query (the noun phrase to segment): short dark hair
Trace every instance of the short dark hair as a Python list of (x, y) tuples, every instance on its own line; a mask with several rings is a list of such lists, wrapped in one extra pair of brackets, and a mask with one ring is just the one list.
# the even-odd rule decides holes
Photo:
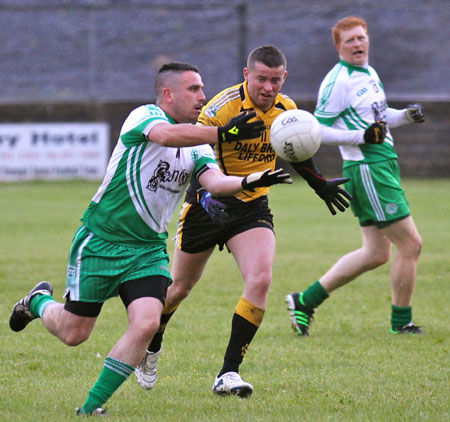
[(251, 51), (248, 57), (247, 64), (247, 68), (253, 68), (255, 63), (256, 62), (260, 62), (269, 67), (272, 68), (278, 67), (283, 65), (286, 69), (287, 63), (285, 55), (276, 46), (272, 45), (263, 45)]
[(162, 65), (158, 72), (158, 74), (170, 71), (175, 72), (193, 71), (197, 73), (200, 73), (199, 69), (196, 66), (189, 63), (183, 62), (171, 62)]
[(164, 75), (170, 72), (173, 73), (180, 73), (188, 71), (192, 71), (200, 74), (199, 70), (196, 66), (189, 63), (183, 62), (171, 62), (169, 63), (163, 64), (159, 70), (155, 79), (155, 92), (157, 97), (159, 96), (162, 90), (165, 79)]

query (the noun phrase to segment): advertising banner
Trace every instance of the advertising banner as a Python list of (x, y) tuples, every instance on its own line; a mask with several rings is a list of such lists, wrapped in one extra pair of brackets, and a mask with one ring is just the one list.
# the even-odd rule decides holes
[(109, 149), (109, 125), (105, 123), (16, 123), (14, 124), (0, 124), (0, 181), (52, 180), (79, 179), (97, 180), (103, 178), (110, 154)]

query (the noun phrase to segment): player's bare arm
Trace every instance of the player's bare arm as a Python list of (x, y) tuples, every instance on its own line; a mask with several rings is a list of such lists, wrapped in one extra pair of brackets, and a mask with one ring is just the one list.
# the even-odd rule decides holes
[(233, 142), (248, 139), (253, 139), (259, 137), (265, 128), (264, 121), (260, 120), (249, 122), (249, 120), (256, 116), (256, 112), (250, 113), (243, 113), (231, 120), (227, 125), (218, 127), (199, 126), (184, 123), (175, 125), (167, 123), (161, 123), (152, 128), (147, 136), (149, 140), (167, 147), (183, 147), (204, 144), (215, 144), (219, 142)]

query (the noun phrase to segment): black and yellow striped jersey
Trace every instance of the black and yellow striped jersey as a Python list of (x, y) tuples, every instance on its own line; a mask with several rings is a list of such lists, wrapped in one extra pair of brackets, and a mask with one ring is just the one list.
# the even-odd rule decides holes
[[(284, 111), (297, 108), (295, 102), (286, 95), (279, 93), (276, 98), (274, 104), (270, 110), (264, 112), (253, 103), (248, 94), (246, 81), (237, 85), (228, 88), (219, 93), (204, 106), (198, 120), (198, 124), (210, 126), (224, 126), (234, 117), (245, 111), (255, 111), (257, 115), (254, 120), (262, 119), (266, 125), (261, 137), (246, 141), (229, 143), (221, 142), (215, 146), (216, 158), (224, 174), (228, 175), (245, 176), (251, 173), (265, 170), (269, 168), (274, 171), (277, 156), (270, 143), (270, 128), (275, 118)], [(258, 188), (253, 192), (244, 191), (235, 196), (246, 202), (268, 194), (270, 187)]]

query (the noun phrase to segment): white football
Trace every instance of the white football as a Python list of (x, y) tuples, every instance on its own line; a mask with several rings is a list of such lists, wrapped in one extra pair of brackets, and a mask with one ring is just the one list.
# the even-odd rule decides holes
[(304, 161), (312, 157), (318, 150), (320, 146), (322, 138), (320, 125), (315, 116), (305, 110), (291, 109), (280, 114), (273, 122), (270, 132), (271, 144), (276, 153), (283, 159), (289, 162), (299, 162)]

